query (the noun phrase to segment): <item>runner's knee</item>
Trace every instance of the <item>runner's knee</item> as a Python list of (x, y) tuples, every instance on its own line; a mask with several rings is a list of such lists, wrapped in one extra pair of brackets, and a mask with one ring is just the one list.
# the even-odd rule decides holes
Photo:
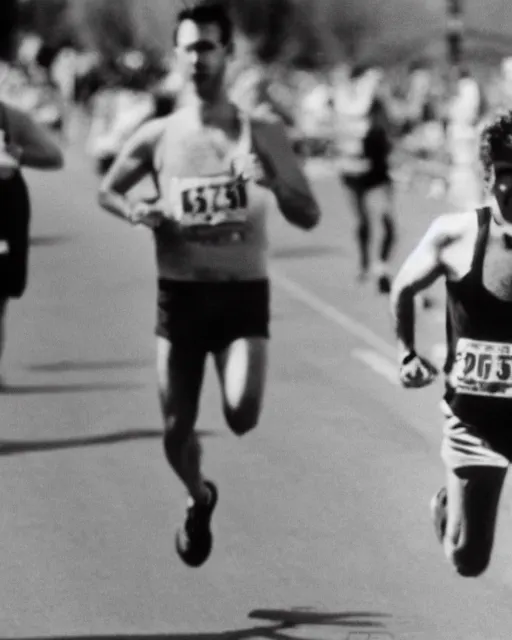
[(183, 408), (178, 411), (169, 411), (164, 417), (164, 445), (166, 449), (179, 447), (185, 444), (194, 430), (198, 414), (198, 407), (189, 407)]
[(167, 460), (171, 462), (176, 458), (185, 447), (191, 444), (191, 437), (194, 431), (195, 424), (196, 420), (195, 416), (168, 416), (165, 423), (163, 442), (163, 447)]
[(394, 218), (392, 214), (387, 212), (382, 215), (382, 223), (384, 230), (385, 234), (389, 236), (394, 239), (396, 231), (396, 224)]
[(483, 574), (489, 565), (491, 554), (491, 550), (490, 546), (484, 545), (470, 545), (466, 544), (461, 546), (454, 546), (449, 558), (458, 574), (462, 577), (475, 578)]
[(242, 437), (254, 429), (258, 424), (260, 412), (260, 403), (256, 401), (250, 401), (244, 403), (243, 407), (235, 409), (226, 405), (224, 408), (224, 413), (226, 421), (231, 431), (236, 435)]
[(392, 215), (388, 213), (384, 213), (382, 217), (383, 233), (383, 239), (380, 258), (384, 261), (388, 259), (396, 241), (396, 228), (394, 219)]
[(462, 531), (460, 527), (455, 527), (453, 530), (447, 529), (445, 541), (445, 551), (446, 555), (458, 574), (463, 577), (477, 577), (484, 573), (489, 564), (491, 556), (493, 543), (493, 532), (481, 530), (476, 531), (468, 538), (466, 534)]
[(369, 238), (370, 234), (370, 227), (368, 219), (364, 217), (360, 219), (357, 228), (357, 233), (358, 237), (361, 242), (367, 242)]

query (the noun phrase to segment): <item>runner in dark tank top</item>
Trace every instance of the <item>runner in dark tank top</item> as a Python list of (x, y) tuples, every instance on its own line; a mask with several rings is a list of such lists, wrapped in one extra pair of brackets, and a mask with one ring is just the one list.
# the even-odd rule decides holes
[(446, 325), (447, 357), (445, 362), (446, 390), (442, 404), (445, 419), (442, 454), (447, 476), (447, 483), (432, 500), (431, 507), (437, 534), (448, 558), (462, 576), (477, 576), (484, 572), (489, 563), (493, 545), (497, 510), (504, 479), (512, 456), (512, 110), (496, 117), (485, 125), (480, 138), (480, 158), (490, 205), (475, 212), (443, 215), (436, 219), (399, 271), (392, 288), (392, 306), (400, 352), (400, 378), (404, 387), (417, 389), (430, 384), (438, 372), (430, 362), (415, 352), (414, 297), (442, 277), (446, 282)]

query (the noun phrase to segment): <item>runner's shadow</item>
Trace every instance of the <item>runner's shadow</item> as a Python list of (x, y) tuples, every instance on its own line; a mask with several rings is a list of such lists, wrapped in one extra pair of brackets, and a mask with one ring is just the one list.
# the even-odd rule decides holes
[(342, 255), (343, 251), (342, 247), (334, 246), (295, 246), (291, 247), (284, 247), (272, 250), (271, 257), (276, 260), (297, 259), (321, 257), (333, 255)]
[[(39, 638), (24, 638), (20, 640), (254, 640), (297, 640), (296, 630), (301, 631), (301, 627), (336, 627), (344, 629), (343, 640), (350, 639), (352, 630), (354, 640), (364, 639), (369, 637), (378, 640), (393, 640), (392, 634), (386, 631), (382, 620), (392, 617), (387, 614), (365, 612), (322, 613), (306, 609), (296, 609), (288, 611), (272, 610), (263, 610), (251, 612), (248, 617), (254, 619), (264, 620), (275, 624), (217, 633), (166, 634), (152, 635), (135, 634), (131, 635), (121, 634), (115, 635), (62, 636)], [(332, 637), (332, 630), (328, 636), (319, 631), (310, 631), (306, 636), (302, 631), (300, 636), (301, 640), (327, 640)]]
[(3, 384), (0, 388), (0, 395), (54, 395), (78, 393), (89, 393), (115, 391), (126, 391), (140, 389), (142, 385), (131, 383), (92, 383), (90, 384), (78, 383), (76, 384), (56, 384), (11, 386), (7, 384)]
[(385, 626), (383, 620), (392, 618), (391, 614), (364, 611), (356, 612), (330, 613), (324, 613), (318, 612), (311, 608), (302, 607), (289, 610), (254, 610), (248, 615), (249, 619), (264, 620), (270, 622), (277, 622), (290, 628), (294, 627), (314, 625), (315, 626), (337, 626), (358, 628), (362, 627), (383, 629)]
[(71, 241), (71, 237), (64, 235), (40, 235), (38, 236), (34, 236), (30, 238), (30, 246), (35, 247), (51, 247), (67, 243), (67, 242)]
[[(50, 451), (55, 451), (98, 446), (113, 445), (125, 442), (163, 438), (163, 431), (156, 429), (131, 429), (103, 435), (81, 436), (73, 438), (41, 440), (10, 440), (0, 439), (0, 457)], [(198, 435), (201, 439), (218, 435), (218, 434), (212, 431), (204, 430), (205, 431), (198, 430)]]
[(26, 369), (34, 372), (55, 373), (80, 372), (97, 371), (103, 371), (129, 369), (139, 369), (151, 365), (153, 361), (142, 359), (136, 359), (97, 361), (78, 361), (68, 360), (30, 365)]

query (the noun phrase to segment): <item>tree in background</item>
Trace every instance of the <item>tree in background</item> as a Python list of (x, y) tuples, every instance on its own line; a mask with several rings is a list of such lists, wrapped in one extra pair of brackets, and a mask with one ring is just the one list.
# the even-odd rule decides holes
[(19, 19), (19, 10), (16, 0), (1, 0), (0, 5), (0, 59), (7, 60), (10, 58), (14, 47), (15, 39), (15, 33)]
[(47, 47), (57, 49), (61, 47), (72, 43), (76, 39), (76, 35), (73, 22), (70, 15), (67, 0), (20, 0), (19, 5), (20, 26), (23, 30), (36, 33), (41, 37)]
[[(370, 0), (349, 1), (345, 0), (221, 0), (230, 8), (239, 30), (251, 45), (252, 54), (265, 64), (277, 62), (287, 66), (309, 69), (332, 65), (346, 58), (380, 58), (400, 49), (400, 43), (406, 40), (422, 47), (437, 29), (441, 33), (444, 20), (444, 0)], [(79, 41), (110, 59), (123, 52), (134, 47), (165, 55), (172, 52), (172, 36), (176, 15), (183, 7), (210, 0), (23, 0), (24, 23), (33, 25), (50, 47), (68, 37)], [(7, 4), (13, 0), (0, 0), (0, 4)]]
[(137, 46), (136, 31), (132, 15), (132, 0), (69, 0), (69, 13), (74, 24), (80, 28), (80, 36), (85, 45), (101, 53), (107, 58), (114, 58), (121, 52)]

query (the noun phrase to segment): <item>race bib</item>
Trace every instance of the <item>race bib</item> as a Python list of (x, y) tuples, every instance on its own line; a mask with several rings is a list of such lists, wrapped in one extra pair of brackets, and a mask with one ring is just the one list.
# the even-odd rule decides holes
[(466, 339), (461, 337), (457, 344), (455, 361), (451, 376), (451, 383), (457, 394), (506, 398), (512, 398), (512, 345), (500, 343)]
[(223, 180), (209, 182), (202, 185), (193, 186), (181, 190), (180, 212), (178, 217), (185, 237), (188, 241), (206, 244), (225, 244), (241, 242), (245, 241), (247, 233), (248, 202), (247, 181), (239, 179), (235, 180)]

